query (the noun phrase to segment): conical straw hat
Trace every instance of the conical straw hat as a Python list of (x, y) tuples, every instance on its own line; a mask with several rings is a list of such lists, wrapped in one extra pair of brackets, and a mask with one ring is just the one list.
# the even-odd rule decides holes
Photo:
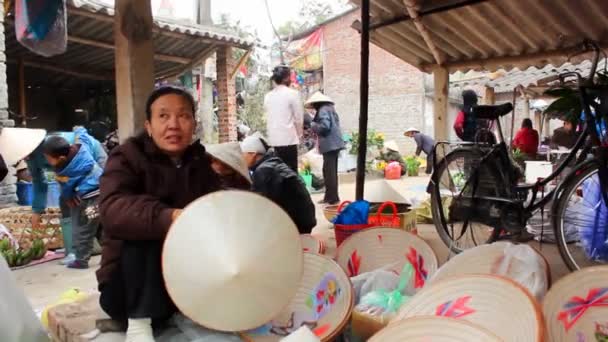
[(384, 147), (390, 150), (400, 153), (399, 147), (398, 146), (396, 142), (397, 141), (391, 140), (384, 143)]
[(392, 186), (390, 182), (384, 179), (378, 179), (366, 183), (365, 190), (365, 200), (374, 203), (382, 203), (388, 201), (398, 203), (411, 204), (409, 200), (402, 195)]
[(222, 191), (207, 195), (191, 203), (171, 226), (164, 243), (162, 262), (163, 273), (168, 293), (183, 314), (199, 324), (211, 329), (223, 331), (240, 331), (255, 328), (275, 317), (289, 302), (297, 291), (301, 279), (303, 264), (303, 252), (297, 228), (288, 215), (279, 207), (268, 199), (250, 192), (236, 191)]
[(329, 103), (334, 104), (334, 101), (329, 97), (318, 91), (317, 91), (306, 101), (305, 106), (310, 106), (315, 103)]
[(205, 146), (207, 153), (216, 159), (220, 161), (239, 173), (242, 176), (250, 183), (252, 182), (250, 175), (249, 170), (243, 157), (239, 141), (226, 143), (209, 145)]
[(548, 341), (556, 342), (575, 341), (605, 341), (608, 337), (608, 266), (596, 266), (582, 269), (566, 276), (555, 283), (544, 298), (543, 307), (549, 337)]
[(246, 341), (264, 342), (278, 341), (305, 324), (323, 341), (330, 341), (342, 331), (348, 322), (354, 305), (354, 293), (350, 280), (337, 263), (327, 257), (311, 253), (304, 253), (304, 269), (299, 288), (296, 295), (284, 310), (268, 323), (254, 330), (242, 333)]
[(13, 128), (6, 127), (0, 129), (0, 153), (7, 165), (13, 165), (26, 157), (34, 151), (43, 141), (46, 135), (46, 130), (41, 129)]
[(324, 243), (320, 240), (309, 234), (301, 234), (300, 236), (302, 244), (303, 250), (305, 252), (315, 253), (319, 254), (323, 254), (324, 252)]
[(471, 342), (475, 341), (492, 342), (501, 342), (503, 341), (491, 332), (484, 328), (464, 320), (444, 317), (430, 316), (421, 316), (419, 317), (412, 317), (392, 324), (378, 332), (368, 341), (373, 342), (390, 342), (397, 341), (420, 342)]
[(413, 263), (415, 275), (411, 281), (410, 288), (415, 291), (423, 287), (436, 271), (438, 266), (437, 258), (431, 247), (423, 240), (417, 236), (397, 228), (374, 228), (364, 230), (349, 237), (340, 245), (337, 251), (336, 261), (347, 273), (351, 277), (392, 265), (391, 271), (400, 274), (406, 262)]
[(416, 316), (426, 316), (431, 315), (458, 318), (485, 328), (505, 341), (522, 342), (526, 341), (544, 342), (545, 332), (544, 323), (540, 306), (527, 290), (518, 284), (504, 277), (488, 275), (464, 275), (450, 278), (429, 285), (410, 299), (399, 311), (393, 322)]
[[(505, 242), (498, 242), (491, 244), (478, 246), (474, 248), (466, 250), (455, 256), (441, 267), (439, 269), (431, 280), (431, 282), (436, 282), (456, 275), (475, 274), (496, 274), (500, 271), (499, 268), (505, 257), (505, 252), (514, 247), (513, 243)], [(530, 284), (545, 284), (538, 293), (534, 293), (533, 289), (525, 286), (525, 284), (519, 284), (525, 287), (539, 300), (546, 294), (551, 280), (550, 273), (550, 269), (547, 261), (538, 251), (527, 245), (517, 245), (517, 248), (525, 248), (529, 249), (529, 255), (533, 255), (533, 258), (527, 258), (525, 264), (520, 260), (513, 258), (508, 266), (506, 270), (506, 274), (498, 274), (509, 278), (516, 281), (517, 275), (521, 272), (526, 272), (530, 265), (534, 265), (534, 269), (541, 270), (530, 275), (533, 278)]]

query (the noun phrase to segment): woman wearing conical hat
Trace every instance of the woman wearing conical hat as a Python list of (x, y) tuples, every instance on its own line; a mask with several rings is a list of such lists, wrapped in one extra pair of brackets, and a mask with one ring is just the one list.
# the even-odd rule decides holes
[(345, 146), (342, 136), (339, 117), (335, 109), (333, 100), (320, 92), (317, 92), (310, 97), (306, 103), (306, 107), (314, 109), (316, 113), (311, 124), (311, 128), (318, 136), (318, 145), (319, 151), (323, 156), (323, 174), (326, 190), (324, 199), (319, 203), (324, 204), (336, 204), (340, 202), (338, 190), (338, 177), (337, 173), (338, 167), (338, 159), (339, 153)]
[(246, 162), (243, 157), (241, 148), (239, 142), (231, 142), (212, 145), (207, 145), (206, 149), (211, 158), (211, 166), (216, 173), (220, 176), (223, 188), (228, 189), (250, 190), (252, 181), (250, 175)]

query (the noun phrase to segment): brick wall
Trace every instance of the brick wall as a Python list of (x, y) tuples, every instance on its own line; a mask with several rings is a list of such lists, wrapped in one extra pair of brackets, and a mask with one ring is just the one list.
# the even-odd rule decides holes
[[(0, 127), (10, 127), (14, 126), (13, 120), (10, 120), (8, 116), (8, 91), (6, 71), (5, 41), (3, 19), (4, 21), (4, 7), (0, 5)], [(16, 179), (14, 176), (14, 170), (10, 168), (9, 174), (1, 184), (0, 182), (0, 207), (4, 207), (12, 205), (16, 202)]]
[[(374, 45), (370, 44), (369, 120), (368, 127), (385, 133), (387, 140), (396, 140), (403, 153), (411, 153), (416, 149), (412, 139), (405, 138), (402, 132), (412, 125), (424, 131), (429, 129), (424, 120), (424, 109), (425, 103), (423, 73), (413, 67)], [(359, 12), (355, 11), (324, 26), (324, 92), (335, 101), (337, 111), (340, 116), (343, 132), (358, 130), (360, 73), (360, 36), (357, 31), (351, 28), (351, 24), (358, 18)]]
[(232, 56), (232, 48), (228, 47), (220, 47), (217, 51), (217, 79), (218, 101), (219, 108), (218, 112), (219, 126), (219, 142), (237, 141), (236, 125), (237, 119), (236, 92), (234, 79), (230, 79), (230, 74), (236, 65), (236, 63)]

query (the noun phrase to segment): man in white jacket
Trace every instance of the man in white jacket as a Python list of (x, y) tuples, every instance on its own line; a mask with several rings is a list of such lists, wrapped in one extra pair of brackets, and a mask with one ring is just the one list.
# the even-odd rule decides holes
[(304, 109), (299, 92), (291, 88), (291, 70), (286, 66), (276, 66), (273, 71), (272, 80), (275, 88), (265, 95), (264, 107), (267, 117), (267, 129), (268, 143), (274, 148), (276, 155), (280, 158), (291, 168), (297, 172), (298, 166), (298, 145), (303, 134)]

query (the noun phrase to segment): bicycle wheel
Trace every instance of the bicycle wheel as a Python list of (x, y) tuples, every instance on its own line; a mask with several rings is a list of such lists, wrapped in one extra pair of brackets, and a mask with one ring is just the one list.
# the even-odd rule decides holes
[(480, 165), (483, 154), (478, 149), (456, 149), (448, 154), (438, 165), (434, 178), (437, 182), (432, 186), (431, 197), (431, 209), (434, 223), (439, 236), (446, 245), (455, 253), (459, 253), (464, 250), (495, 241), (498, 237), (500, 230), (475, 221), (475, 218), (460, 220), (450, 217), (450, 209), (454, 201), (458, 201), (460, 196), (472, 196), (472, 186), (464, 186), (477, 169), (478, 183), (475, 192), (476, 196), (490, 196), (501, 197), (502, 180), (497, 177), (498, 172), (493, 172), (488, 164)]
[(568, 183), (553, 207), (553, 218), (555, 233), (560, 254), (570, 270), (576, 270), (587, 267), (608, 264), (608, 206), (601, 195), (597, 164), (590, 164), (578, 172)]

